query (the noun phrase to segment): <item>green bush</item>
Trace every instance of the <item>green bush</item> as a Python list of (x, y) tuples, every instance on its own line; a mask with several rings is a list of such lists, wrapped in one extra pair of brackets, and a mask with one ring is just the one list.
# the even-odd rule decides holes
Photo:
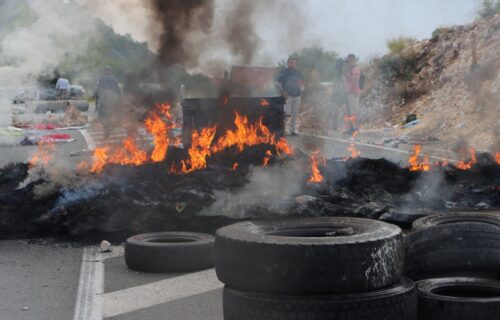
[(412, 38), (404, 37), (400, 37), (391, 39), (387, 42), (387, 46), (391, 54), (395, 55), (400, 54), (406, 49), (413, 44), (416, 40)]
[(496, 14), (500, 13), (500, 0), (483, 0), (482, 8), (479, 11), (479, 17), (484, 18), (496, 15)]
[(413, 77), (413, 76), (419, 72), (421, 68), (419, 65), (418, 56), (418, 52), (415, 50), (409, 49), (398, 55), (388, 55), (382, 58), (378, 66), (379, 70), (385, 78), (398, 80), (405, 81), (410, 81)]
[(450, 28), (444, 27), (440, 27), (436, 29), (432, 32), (432, 39), (436, 39), (438, 37), (442, 35), (444, 35), (450, 32), (451, 30)]

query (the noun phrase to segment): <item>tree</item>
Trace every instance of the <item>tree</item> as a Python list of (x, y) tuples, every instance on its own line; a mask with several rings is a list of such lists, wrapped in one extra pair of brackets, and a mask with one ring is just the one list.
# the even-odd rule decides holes
[(479, 12), (479, 17), (484, 18), (492, 16), (498, 13), (500, 13), (500, 0), (483, 0), (483, 5)]
[[(308, 47), (294, 53), (289, 57), (296, 59), (298, 63), (299, 69), (303, 72), (305, 79), (308, 84), (320, 81), (321, 82), (327, 82), (334, 81), (340, 74), (337, 65), (339, 61), (341, 61), (338, 54), (334, 52), (325, 50), (319, 47)], [(286, 68), (287, 64), (287, 59), (279, 62), (279, 68), (282, 69)]]

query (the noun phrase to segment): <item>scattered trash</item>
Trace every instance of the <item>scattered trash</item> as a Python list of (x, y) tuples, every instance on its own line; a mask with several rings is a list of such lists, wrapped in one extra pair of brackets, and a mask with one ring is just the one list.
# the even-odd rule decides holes
[(186, 208), (187, 204), (186, 202), (177, 202), (175, 206), (178, 213), (182, 213)]
[(105, 240), (103, 240), (103, 242), (102, 240), (100, 244), (99, 248), (100, 246), (100, 251), (104, 253), (107, 252), (111, 252), (111, 243)]
[(300, 205), (304, 205), (310, 202), (317, 200), (317, 198), (313, 196), (307, 195), (303, 195), (295, 197), (295, 202), (299, 204)]
[(83, 149), (83, 150), (71, 152), (70, 155), (70, 157), (74, 157), (88, 155), (93, 154), (93, 151), (85, 149)]
[(21, 141), (21, 145), (36, 145), (39, 143), (57, 143), (72, 142), (77, 140), (73, 139), (71, 135), (67, 134), (48, 134), (50, 135), (38, 136), (27, 136)]
[(344, 236), (353, 235), (354, 233), (354, 231), (352, 227), (348, 227), (348, 228), (339, 229), (331, 232), (326, 233), (325, 235), (328, 236)]
[(420, 120), (418, 119), (413, 121), (412, 121), (402, 126), (403, 129), (404, 127), (404, 129), (413, 127), (417, 126), (420, 122)]

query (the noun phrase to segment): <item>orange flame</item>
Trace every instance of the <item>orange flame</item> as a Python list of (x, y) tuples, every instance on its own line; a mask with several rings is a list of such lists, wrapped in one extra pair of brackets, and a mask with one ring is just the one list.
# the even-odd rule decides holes
[(311, 154), (309, 159), (311, 166), (311, 172), (312, 172), (311, 176), (308, 181), (314, 183), (321, 183), (325, 180), (320, 171), (318, 167), (318, 165), (325, 165), (327, 160), (319, 155), (319, 151), (316, 151)]
[(100, 173), (106, 165), (107, 164), (109, 147), (104, 147), (100, 148), (96, 148), (94, 151), (93, 156), (93, 163), (91, 168), (91, 172), (96, 173)]
[(47, 166), (50, 161), (52, 160), (56, 147), (54, 143), (48, 142), (39, 142), (37, 146), (37, 150), (36, 152), (28, 162), (30, 167), (33, 167), (37, 165), (46, 166)]
[(265, 107), (271, 106), (270, 105), (270, 104), (268, 100), (266, 99), (261, 99), (260, 102), (260, 106)]
[[(158, 104), (154, 110), (150, 112), (149, 116), (145, 121), (145, 125), (147, 130), (153, 135), (154, 139), (154, 147), (153, 151), (151, 155), (151, 159), (155, 162), (160, 162), (164, 160), (167, 154), (167, 150), (169, 145), (169, 137), (168, 135), (170, 131), (174, 126), (172, 116), (170, 112), (170, 105), (166, 104)], [(162, 117), (166, 117), (167, 121), (163, 121)]]
[(271, 133), (268, 127), (262, 123), (262, 118), (255, 124), (249, 124), (247, 117), (235, 112), (235, 120), (236, 130), (227, 130), (223, 136), (219, 138), (216, 144), (212, 148), (212, 152), (219, 152), (226, 148), (236, 147), (241, 152), (246, 147), (254, 146), (260, 144), (275, 144), (275, 137)]
[(500, 164), (500, 152), (499, 152), (495, 154), (495, 160), (499, 166)]
[(347, 129), (349, 128), (349, 123), (351, 123), (352, 127), (356, 127), (356, 115), (354, 114), (352, 115), (344, 115), (344, 128)]
[(281, 153), (284, 153), (288, 155), (293, 155), (294, 153), (294, 152), (293, 148), (289, 145), (287, 140), (286, 139), (282, 137), (276, 144), (276, 147), (278, 156), (280, 156)]
[(427, 171), (431, 170), (432, 167), (429, 160), (429, 156), (425, 155), (422, 161), (422, 162), (419, 163), (419, 156), (421, 152), (421, 146), (416, 144), (413, 148), (413, 154), (409, 157), (408, 161), (410, 165), (409, 170), (412, 171)]
[(272, 157), (272, 152), (269, 150), (267, 150), (265, 154), (265, 156), (263, 160), (263, 165), (264, 167), (268, 166), (269, 162)]
[(361, 156), (361, 152), (358, 150), (357, 149), (355, 144), (353, 143), (346, 149), (350, 152), (351, 156), (349, 157), (344, 158), (345, 162), (346, 161), (350, 159), (354, 159), (357, 158)]
[(207, 159), (211, 154), (210, 147), (214, 139), (216, 131), (216, 127), (212, 127), (210, 128), (205, 128), (200, 132), (194, 130), (192, 134), (191, 146), (188, 151), (189, 159), (181, 161), (181, 167), (180, 171), (183, 173), (189, 173), (201, 169), (205, 169), (207, 165), (206, 163)]
[(476, 151), (473, 147), (469, 148), (470, 156), (471, 156), (470, 160), (466, 162), (467, 161), (462, 160), (455, 165), (458, 169), (463, 170), (467, 170), (471, 169), (473, 165), (477, 163)]

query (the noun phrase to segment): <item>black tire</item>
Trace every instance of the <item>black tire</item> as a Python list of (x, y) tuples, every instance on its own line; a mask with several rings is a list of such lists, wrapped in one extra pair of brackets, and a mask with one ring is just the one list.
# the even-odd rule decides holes
[(415, 220), (412, 225), (412, 229), (417, 230), (421, 230), (429, 228), (436, 225), (440, 225), (452, 223), (465, 222), (477, 222), (488, 223), (500, 226), (500, 211), (495, 212), (452, 212), (436, 214), (428, 216)]
[[(383, 222), (365, 219), (338, 218), (318, 218), (280, 221), (244, 222), (222, 228), (217, 231), (215, 245), (216, 249), (215, 256), (217, 277), (229, 287), (242, 291), (293, 294), (317, 294), (358, 292), (382, 288), (399, 282), (402, 274), (403, 264), (402, 234), (400, 228)], [(346, 228), (352, 228), (353, 235), (325, 236), (327, 232), (337, 231), (345, 234)]]
[(496, 320), (500, 318), (500, 282), (489, 279), (473, 278), (438, 278), (434, 279), (424, 280), (417, 283), (418, 301), (418, 309), (419, 319), (424, 320), (441, 320), (445, 319), (462, 320)]
[(357, 320), (417, 320), (417, 297), (413, 282), (404, 277), (400, 284), (379, 290), (354, 294), (328, 295), (312, 295), (308, 296), (298, 295), (277, 295), (261, 293), (250, 293), (224, 288), (223, 297), (223, 311), (225, 320)]
[(136, 235), (127, 239), (125, 246), (125, 260), (128, 267), (133, 270), (145, 272), (166, 273), (189, 272), (207, 269), (214, 266), (214, 237), (210, 235), (206, 234), (183, 232), (159, 232)]
[(444, 276), (452, 272), (466, 272), (470, 271), (479, 272), (491, 271), (497, 273), (500, 269), (500, 227), (495, 225), (482, 223), (456, 223), (435, 226), (412, 233), (405, 237), (405, 275), (415, 280)]

